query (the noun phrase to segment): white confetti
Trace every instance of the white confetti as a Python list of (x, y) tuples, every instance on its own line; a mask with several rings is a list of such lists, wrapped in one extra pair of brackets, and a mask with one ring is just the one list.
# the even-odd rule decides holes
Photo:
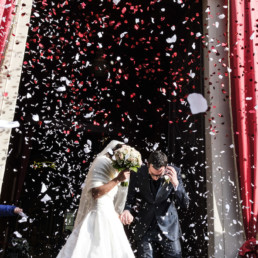
[(195, 73), (194, 72), (193, 73), (191, 69), (189, 75), (192, 79), (193, 78), (195, 77)]
[(37, 115), (33, 115), (32, 118), (34, 121), (39, 121), (39, 115), (35, 114)]
[(62, 87), (58, 87), (56, 90), (59, 92), (63, 92), (66, 91), (66, 87), (64, 86), (60, 86)]
[(47, 194), (40, 200), (45, 203), (46, 203), (46, 202), (51, 200), (51, 197)]
[(254, 31), (250, 38), (250, 40), (253, 40), (255, 35), (255, 33)]
[(91, 148), (86, 144), (85, 146), (84, 144), (84, 151), (86, 154), (91, 152)]
[(174, 35), (170, 38), (167, 38), (166, 41), (168, 43), (175, 43), (177, 39), (177, 37), (178, 36)]
[(89, 118), (93, 116), (94, 112), (89, 113), (84, 115), (85, 118)]
[(160, 143), (155, 143), (153, 147), (154, 152), (157, 148), (158, 148), (159, 144)]
[[(62, 82), (65, 81), (67, 86), (69, 86), (71, 82), (69, 79), (63, 76), (60, 78), (61, 83)], [(87, 63), (86, 66), (87, 68)]]
[(206, 112), (208, 108), (207, 102), (205, 98), (204, 98), (202, 94), (194, 93), (192, 93), (188, 95), (187, 100), (190, 105), (190, 107), (192, 114), (196, 114), (204, 112)]
[(20, 125), (18, 121), (11, 121), (11, 122), (4, 120), (0, 120), (0, 128), (15, 128), (20, 126)]
[(121, 1), (119, 0), (113, 0), (113, 3), (116, 5)]
[(15, 234), (17, 238), (21, 238), (23, 236), (17, 231), (13, 232), (13, 234)]
[(19, 215), (22, 217), (27, 219), (28, 217), (25, 213), (21, 212), (19, 212)]
[(196, 49), (196, 44), (194, 42), (192, 45), (193, 50), (194, 49)]
[(17, 221), (20, 223), (22, 223), (27, 222), (28, 216), (22, 212), (19, 213), (19, 214), (22, 218), (19, 220)]
[(127, 33), (128, 35), (128, 32), (124, 32), (120, 34), (120, 38), (123, 38)]
[(43, 193), (47, 191), (47, 188), (45, 184), (43, 183), (42, 182), (41, 193)]
[(78, 62), (80, 55), (77, 53), (75, 57), (75, 61), (76, 59)]

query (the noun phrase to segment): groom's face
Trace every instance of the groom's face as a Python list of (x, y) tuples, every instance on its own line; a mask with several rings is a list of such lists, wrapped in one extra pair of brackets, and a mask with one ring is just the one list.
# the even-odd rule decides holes
[(153, 167), (153, 164), (149, 164), (148, 169), (149, 173), (153, 180), (157, 181), (164, 173), (165, 171), (165, 166), (163, 166), (159, 168), (158, 169)]

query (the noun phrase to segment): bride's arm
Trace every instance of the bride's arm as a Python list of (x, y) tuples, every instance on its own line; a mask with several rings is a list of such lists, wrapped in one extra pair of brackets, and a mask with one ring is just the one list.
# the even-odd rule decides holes
[(107, 193), (111, 190), (117, 185), (121, 182), (129, 178), (130, 174), (130, 172), (127, 168), (126, 170), (120, 172), (117, 177), (116, 177), (107, 183), (103, 185), (98, 187), (92, 188), (92, 195), (94, 199), (97, 199), (101, 197)]

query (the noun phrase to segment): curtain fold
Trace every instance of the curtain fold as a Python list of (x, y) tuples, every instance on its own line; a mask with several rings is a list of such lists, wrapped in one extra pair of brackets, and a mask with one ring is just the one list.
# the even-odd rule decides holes
[(230, 27), (229, 34), (230, 40), (230, 62), (232, 71), (231, 74), (231, 97), (233, 122), (234, 134), (236, 146), (237, 161), (240, 184), (240, 190), (242, 205), (242, 210), (246, 240), (239, 252), (240, 255), (253, 254), (255, 255), (257, 246), (256, 242), (257, 232), (258, 206), (258, 193), (257, 188), (258, 184), (257, 169), (257, 152), (258, 148), (257, 144), (258, 112), (258, 37), (258, 22), (257, 18), (258, 8), (258, 0), (231, 0), (229, 6), (229, 16)]
[(14, 2), (16, 1), (14, 0), (0, 0), (0, 63), (2, 59), (3, 59), (5, 47), (7, 42), (7, 40), (12, 23), (13, 9), (14, 11), (15, 6)]

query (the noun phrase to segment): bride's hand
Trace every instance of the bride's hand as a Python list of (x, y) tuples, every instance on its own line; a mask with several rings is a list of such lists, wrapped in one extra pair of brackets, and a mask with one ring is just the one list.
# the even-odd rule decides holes
[(130, 175), (130, 170), (128, 169), (126, 169), (122, 171), (117, 175), (119, 176), (116, 177), (119, 182), (122, 182), (128, 179), (129, 179)]

